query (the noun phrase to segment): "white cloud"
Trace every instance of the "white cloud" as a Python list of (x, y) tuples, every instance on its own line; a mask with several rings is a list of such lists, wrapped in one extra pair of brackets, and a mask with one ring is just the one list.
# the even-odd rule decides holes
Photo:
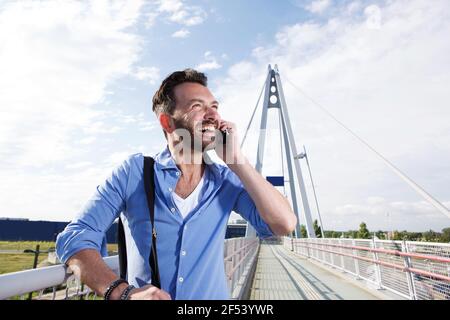
[(365, 14), (367, 19), (366, 22), (367, 27), (371, 29), (380, 29), (381, 25), (382, 13), (380, 9), (377, 5), (371, 5), (367, 7), (366, 7), (364, 11)]
[(331, 1), (329, 0), (314, 0), (316, 1), (312, 1), (308, 6), (304, 7), (309, 11), (313, 13), (321, 13), (323, 12), (330, 7), (331, 3)]
[(77, 142), (80, 144), (87, 145), (91, 144), (96, 141), (96, 137), (94, 136), (89, 136), (87, 137), (82, 139)]
[[(67, 220), (68, 214), (76, 211), (81, 203), (80, 198), (85, 200), (98, 182), (99, 174), (106, 171), (104, 164), (96, 163), (91, 166), (81, 157), (92, 147), (98, 134), (108, 134), (120, 131), (121, 127), (106, 122), (105, 114), (99, 109), (107, 107), (106, 96), (112, 94), (108, 86), (121, 76), (129, 75), (140, 53), (141, 39), (130, 30), (139, 17), (142, 1), (98, 1), (88, 2), (65, 1), (61, 2), (7, 2), (0, 7), (0, 160), (0, 174), (1, 180), (0, 203), (9, 209), (6, 215), (14, 217), (45, 218), (55, 220)], [(24, 193), (27, 199), (23, 200)]]
[(182, 10), (183, 6), (183, 4), (181, 0), (161, 0), (163, 1), (159, 1), (159, 10), (165, 12), (176, 12)]
[(162, 14), (164, 13), (168, 15), (169, 21), (177, 23), (182, 25), (191, 26), (202, 24), (206, 18), (207, 14), (201, 7), (197, 6), (191, 6), (187, 5), (181, 0), (162, 0), (158, 2), (158, 6), (157, 11)]
[(111, 134), (116, 133), (122, 130), (122, 127), (116, 126), (112, 126), (109, 124), (102, 121), (96, 121), (83, 128), (83, 131), (88, 134)]
[(154, 120), (149, 120), (146, 118), (150, 115), (144, 113), (134, 114), (124, 114), (119, 111), (111, 115), (116, 121), (125, 125), (130, 126), (135, 130), (136, 129), (140, 131), (150, 131), (154, 129), (159, 127), (158, 121)]
[(213, 55), (211, 51), (206, 51), (204, 55), (204, 57), (206, 61), (201, 63), (194, 67), (198, 70), (200, 71), (204, 71), (220, 69), (222, 66), (217, 60), (217, 58)]
[(214, 60), (215, 61), (205, 62), (200, 64), (195, 67), (195, 69), (200, 70), (198, 71), (203, 71), (219, 69), (222, 67), (218, 62)]
[[(424, 201), (404, 202), (406, 201), (387, 201), (381, 197), (376, 197), (376, 201), (372, 198), (368, 198), (365, 202), (357, 204), (348, 204), (335, 207), (329, 212), (325, 212), (326, 216), (331, 219), (344, 219), (339, 223), (335, 223), (332, 227), (329, 223), (327, 228), (333, 228), (338, 230), (357, 229), (360, 223), (365, 221), (371, 231), (380, 230), (388, 231), (389, 230), (399, 230), (422, 231), (432, 229), (436, 231), (440, 231), (449, 224), (445, 224), (446, 219), (439, 213), (428, 203)], [(448, 207), (450, 202), (443, 203)], [(349, 225), (348, 221), (352, 221), (353, 225)]]
[(172, 37), (177, 38), (186, 38), (190, 35), (190, 31), (186, 29), (181, 29), (177, 31), (172, 34)]
[[(450, 98), (450, 66), (448, 61), (450, 26), (450, 4), (443, 0), (434, 2), (432, 7), (426, 0), (388, 2), (384, 5), (366, 7), (359, 14), (356, 1), (349, 15), (348, 7), (337, 8), (326, 21), (309, 21), (286, 26), (279, 31), (275, 38), (276, 43), (253, 49), (253, 61), (242, 61), (231, 67), (226, 78), (220, 81), (214, 93), (220, 98), (222, 117), (236, 122), (242, 135), (250, 117), (266, 74), (268, 63), (278, 63), (298, 149), (304, 144), (307, 146), (325, 224), (333, 222), (336, 227), (349, 228), (356, 224), (352, 219), (340, 219), (338, 213), (362, 210), (361, 219), (373, 217), (372, 225), (376, 225), (376, 211), (369, 211), (382, 197), (392, 210), (392, 215), (397, 216), (394, 227), (401, 229), (402, 223), (412, 229), (421, 230), (448, 226), (448, 219), (433, 208), (420, 205), (423, 199), (384, 166), (382, 162), (321, 111), (306, 97), (293, 88), (288, 79), (305, 91), (396, 164), (434, 196), (444, 202), (450, 199), (448, 186), (450, 182), (450, 154), (447, 149), (450, 135), (448, 102)], [(281, 160), (278, 154), (266, 148), (263, 173), (272, 174), (278, 170)], [(257, 143), (260, 108), (244, 150), (253, 161)], [(391, 204), (396, 202), (410, 204), (416, 212), (412, 220), (405, 210)], [(269, 128), (274, 128), (277, 122), (275, 110), (269, 116)], [(278, 134), (267, 136), (267, 144), (277, 145)], [(372, 197), (371, 203), (361, 203), (361, 199)], [(302, 170), (307, 180), (307, 169)], [(361, 207), (343, 207), (348, 204)], [(308, 193), (312, 194), (308, 183)]]
[(357, 12), (357, 11), (361, 9), (362, 5), (360, 1), (354, 1), (349, 4), (348, 3), (347, 9), (347, 13), (349, 14), (353, 14)]
[(155, 67), (138, 67), (135, 72), (134, 75), (137, 79), (145, 81), (153, 85), (160, 79), (160, 72), (159, 68)]
[(140, 2), (125, 3), (115, 2), (114, 4), (95, 2), (91, 4), (75, 2), (38, 2), (30, 3), (21, 2), (4, 4), (0, 12), (0, 34), (2, 48), (0, 52), (0, 68), (2, 72), (0, 83), (2, 90), (0, 97), (0, 150), (9, 162), (24, 165), (42, 166), (57, 161), (70, 158), (70, 142), (69, 135), (74, 128), (89, 127), (99, 114), (91, 107), (103, 99), (107, 84), (118, 76), (127, 74), (131, 65), (137, 57), (139, 42), (137, 37), (122, 30), (135, 22), (139, 13)]
[(89, 161), (83, 161), (81, 162), (72, 163), (65, 166), (67, 167), (65, 168), (70, 169), (77, 169), (89, 167), (93, 165), (93, 163)]
[(161, 13), (154, 11), (152, 11), (145, 14), (146, 18), (145, 26), (147, 29), (152, 27), (155, 25), (156, 21), (160, 14)]

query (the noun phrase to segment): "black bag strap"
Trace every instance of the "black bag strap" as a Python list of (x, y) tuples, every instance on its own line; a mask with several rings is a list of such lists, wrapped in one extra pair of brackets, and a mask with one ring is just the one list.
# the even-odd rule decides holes
[(147, 201), (150, 215), (150, 219), (152, 227), (152, 242), (151, 251), (149, 259), (150, 266), (152, 271), (152, 285), (161, 288), (159, 271), (156, 245), (157, 235), (154, 220), (154, 200), (155, 196), (154, 179), (154, 159), (151, 157), (144, 157), (144, 183), (147, 197)]
[[(161, 288), (156, 246), (157, 235), (154, 220), (154, 200), (155, 196), (154, 179), (154, 159), (151, 157), (144, 157), (144, 168), (143, 170), (144, 184), (152, 229), (152, 239), (151, 250), (149, 260), (152, 276), (152, 285)], [(118, 246), (120, 273), (121, 278), (125, 279), (127, 272), (127, 266), (126, 245), (122, 220), (119, 218), (118, 231)]]
[(118, 250), (119, 262), (120, 278), (122, 279), (126, 279), (127, 273), (127, 263), (126, 244), (124, 230), (123, 224), (121, 218), (119, 218), (118, 223)]

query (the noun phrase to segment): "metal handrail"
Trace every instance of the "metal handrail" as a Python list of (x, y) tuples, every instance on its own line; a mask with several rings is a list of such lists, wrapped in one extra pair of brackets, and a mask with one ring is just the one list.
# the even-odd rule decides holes
[[(31, 292), (40, 290), (44, 288), (51, 288), (65, 283), (73, 274), (71, 270), (64, 264), (59, 265), (28, 270), (0, 275), (0, 300), (14, 296), (21, 295)], [(105, 262), (112, 270), (118, 270), (118, 260), (117, 256), (103, 258)]]
[[(389, 267), (405, 272), (413, 272), (413, 273), (434, 278), (437, 279), (446, 281), (450, 282), (450, 277), (445, 276), (438, 274), (425, 271), (418, 269), (402, 266), (395, 264), (382, 261), (378, 261), (373, 259), (362, 257), (357, 256), (324, 249), (315, 249), (320, 251), (348, 257), (372, 263)], [(308, 248), (308, 246), (302, 245), (298, 246)], [(365, 250), (368, 251), (373, 251), (371, 250)]]
[[(227, 275), (230, 280), (236, 270), (240, 267), (242, 263), (249, 255), (253, 253), (253, 252), (249, 250), (236, 264), (230, 271)], [(254, 241), (242, 248), (245, 248), (246, 248), (250, 246), (253, 246), (258, 243), (258, 241)], [(242, 249), (241, 250), (238, 251), (242, 251)]]
[(320, 243), (315, 243), (311, 242), (308, 244), (319, 246), (326, 246), (342, 248), (362, 250), (365, 251), (381, 253), (389, 254), (391, 255), (405, 257), (409, 257), (440, 262), (445, 263), (450, 263), (450, 258), (444, 258), (442, 257), (423, 254), (411, 253), (407, 253), (396, 250), (381, 249), (373, 248), (369, 248), (358, 246), (338, 245), (334, 244)]
[[(56, 299), (56, 288), (61, 285), (68, 284), (72, 279), (77, 280), (76, 292), (69, 294), (69, 285), (65, 290), (65, 299), (76, 297), (85, 296), (93, 291), (89, 288), (80, 290), (81, 283), (75, 277), (70, 268), (63, 264), (0, 275), (0, 300), (7, 299), (11, 297), (20, 296), (31, 292), (40, 291), (38, 298), (42, 298), (44, 290), (49, 288), (53, 288), (53, 292), (45, 295), (51, 299)], [(233, 267), (232, 272), (227, 272), (227, 277), (233, 279), (230, 284), (230, 292), (233, 294), (235, 288), (245, 280), (241, 278), (249, 275), (245, 272), (252, 266), (256, 259), (248, 259), (251, 253), (255, 253), (259, 243), (257, 238), (234, 238), (225, 240), (225, 248), (230, 248), (242, 245), (236, 251), (224, 258), (224, 263), (233, 262), (235, 256), (239, 255), (244, 250), (249, 250)], [(105, 263), (115, 272), (118, 273), (119, 269), (118, 255), (104, 258)], [(239, 296), (233, 297), (231, 298), (240, 298)], [(62, 291), (57, 292), (62, 293)]]
[(234, 256), (238, 254), (243, 250), (244, 250), (248, 247), (253, 245), (254, 244), (260, 240), (256, 239), (255, 240), (249, 243), (243, 247), (231, 254), (224, 258), (224, 260), (228, 260), (232, 258)]
[(378, 289), (385, 289), (405, 298), (410, 299), (443, 299), (450, 300), (450, 245), (442, 243), (419, 242), (411, 241), (390, 241), (371, 239), (344, 239), (338, 238), (296, 239), (284, 237), (284, 245), (296, 253), (313, 260), (339, 270), (367, 281), (367, 285), (373, 289), (373, 284)]

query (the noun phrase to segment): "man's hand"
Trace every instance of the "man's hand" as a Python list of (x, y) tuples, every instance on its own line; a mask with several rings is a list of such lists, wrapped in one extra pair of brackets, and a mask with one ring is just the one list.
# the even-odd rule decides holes
[(297, 222), (297, 218), (286, 198), (277, 190), (259, 173), (250, 164), (247, 159), (243, 154), (240, 148), (236, 127), (234, 123), (221, 120), (218, 129), (222, 131), (226, 129), (230, 133), (227, 135), (225, 145), (216, 145), (216, 153), (240, 179), (246, 190), (255, 204), (262, 218), (269, 226), (275, 235), (282, 236), (287, 235), (295, 229)]
[(147, 285), (140, 288), (136, 288), (132, 290), (130, 296), (129, 295), (129, 300), (171, 300), (171, 296), (166, 292), (152, 285)]
[(220, 139), (216, 147), (216, 152), (220, 159), (228, 165), (233, 164), (241, 164), (245, 162), (245, 158), (242, 153), (240, 147), (235, 124), (227, 121), (221, 120), (219, 124), (218, 130), (222, 131), (227, 131), (228, 133), (226, 136), (226, 143), (222, 144)]

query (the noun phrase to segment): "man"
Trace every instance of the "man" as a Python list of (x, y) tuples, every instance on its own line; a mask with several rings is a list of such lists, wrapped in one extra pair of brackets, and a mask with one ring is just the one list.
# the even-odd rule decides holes
[[(227, 222), (231, 211), (236, 211), (252, 224), (260, 237), (289, 234), (295, 227), (297, 220), (287, 200), (251, 166), (238, 147), (235, 124), (221, 119), (218, 111), (219, 105), (207, 87), (207, 77), (191, 68), (170, 74), (153, 97), (153, 107), (167, 140), (167, 147), (155, 157), (155, 225), (158, 235), (157, 245), (161, 285), (161, 289), (151, 285), (151, 273), (148, 261), (151, 248), (151, 228), (143, 181), (143, 154), (136, 154), (131, 156), (100, 186), (77, 218), (73, 220), (57, 238), (57, 253), (61, 260), (72, 268), (77, 276), (100, 295), (109, 290), (109, 299), (119, 299), (130, 284), (136, 287), (129, 292), (127, 299), (229, 299), (229, 294), (224, 270), (223, 247)], [(100, 254), (103, 235), (120, 213), (123, 220), (127, 245), (128, 283), (121, 283), (111, 291), (111, 283), (118, 284), (116, 274), (104, 263)], [(206, 151), (214, 148), (226, 165), (207, 161)], [(228, 131), (225, 145), (217, 133), (221, 131)]]

